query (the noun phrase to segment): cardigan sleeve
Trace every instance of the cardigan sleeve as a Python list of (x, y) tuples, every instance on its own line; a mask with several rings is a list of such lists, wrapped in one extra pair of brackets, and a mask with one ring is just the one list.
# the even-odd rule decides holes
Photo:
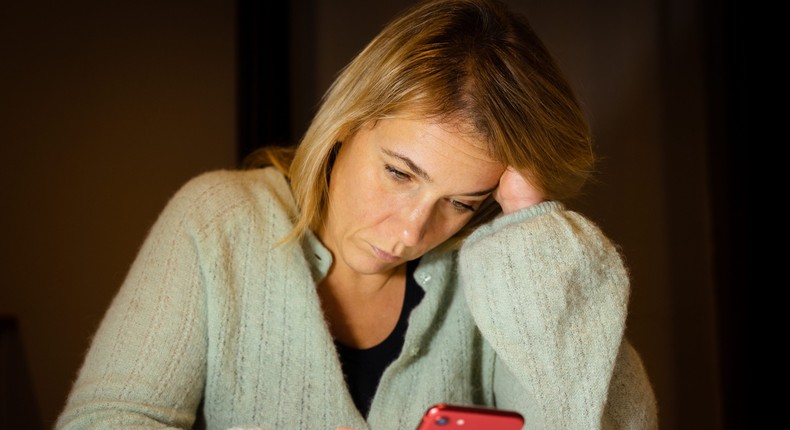
[(497, 366), (513, 376), (497, 379), (494, 387), (497, 404), (536, 412), (546, 429), (638, 428), (656, 428), (655, 399), (640, 359), (623, 337), (630, 289), (628, 273), (617, 249), (592, 222), (577, 213), (566, 210), (560, 202), (545, 202), (526, 209), (500, 217), (476, 230), (465, 242), (459, 253), (459, 268), (461, 284), (475, 322), (496, 354)]
[(150, 231), (118, 293), (114, 298), (95, 335), (63, 411), (56, 424), (56, 429), (173, 428), (191, 428), (204, 386), (207, 343), (206, 337), (205, 294), (202, 286), (198, 247), (200, 233), (194, 218), (201, 206), (200, 199), (212, 191), (202, 183), (193, 181), (183, 188), (172, 198)]

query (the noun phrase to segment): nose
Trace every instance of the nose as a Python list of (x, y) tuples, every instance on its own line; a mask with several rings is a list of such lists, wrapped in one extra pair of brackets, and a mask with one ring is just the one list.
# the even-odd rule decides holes
[(413, 247), (419, 244), (424, 239), (431, 216), (432, 211), (428, 204), (422, 204), (406, 208), (402, 213), (400, 225), (398, 226), (400, 239), (403, 244), (408, 247)]

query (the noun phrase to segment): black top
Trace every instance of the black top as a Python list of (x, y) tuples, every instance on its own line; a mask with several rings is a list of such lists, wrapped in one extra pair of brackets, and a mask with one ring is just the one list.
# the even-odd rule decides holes
[(346, 346), (336, 341), (335, 342), (348, 387), (356, 406), (363, 416), (367, 417), (371, 402), (385, 368), (398, 357), (403, 346), (408, 323), (408, 318), (412, 309), (418, 305), (424, 296), (424, 292), (414, 279), (414, 271), (420, 259), (407, 262), (406, 285), (402, 310), (398, 321), (392, 333), (381, 343), (368, 349), (357, 349)]

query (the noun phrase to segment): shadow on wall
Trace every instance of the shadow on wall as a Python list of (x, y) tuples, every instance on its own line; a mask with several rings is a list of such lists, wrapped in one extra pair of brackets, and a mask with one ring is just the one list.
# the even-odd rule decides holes
[(9, 316), (0, 316), (0, 428), (7, 429), (23, 429), (38, 430), (43, 429), (33, 393), (33, 386), (28, 368), (16, 318)]

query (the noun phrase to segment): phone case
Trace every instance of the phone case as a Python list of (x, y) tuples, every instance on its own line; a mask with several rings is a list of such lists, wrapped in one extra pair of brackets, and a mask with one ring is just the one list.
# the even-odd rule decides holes
[(427, 410), (416, 430), (522, 430), (525, 423), (522, 415), (517, 412), (493, 408), (444, 404), (437, 404)]

